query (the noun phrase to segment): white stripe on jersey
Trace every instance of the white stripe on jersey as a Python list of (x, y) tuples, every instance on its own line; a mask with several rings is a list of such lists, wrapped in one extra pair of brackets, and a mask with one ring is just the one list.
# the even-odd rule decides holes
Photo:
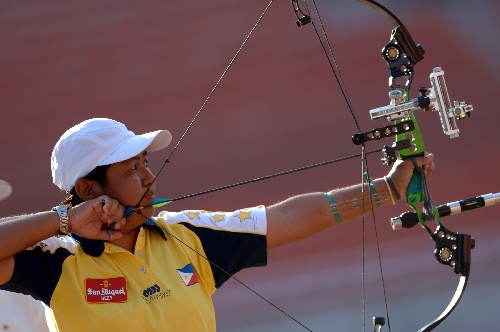
[(253, 208), (248, 208), (237, 210), (233, 212), (214, 212), (199, 210), (188, 210), (177, 212), (164, 211), (159, 213), (157, 220), (161, 222), (162, 218), (167, 224), (188, 223), (198, 227), (204, 227), (219, 230), (231, 231), (245, 233), (253, 233), (265, 235), (267, 230), (267, 224), (265, 207), (261, 205)]
[(50, 250), (51, 253), (53, 253), (59, 248), (64, 248), (73, 254), (78, 243), (72, 238), (68, 236), (54, 236), (56, 237), (51, 237), (40, 242), (33, 246), (28, 248), (27, 250), (31, 250), (35, 249), (39, 246), (44, 252)]

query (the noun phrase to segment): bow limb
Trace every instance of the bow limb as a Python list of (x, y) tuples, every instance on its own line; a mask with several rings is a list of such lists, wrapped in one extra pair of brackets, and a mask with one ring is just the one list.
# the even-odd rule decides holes
[(438, 262), (450, 266), (454, 269), (455, 273), (460, 275), (460, 279), (453, 298), (445, 309), (436, 319), (420, 329), (419, 332), (426, 332), (431, 331), (447, 318), (456, 307), (461, 299), (467, 285), (470, 272), (471, 254), (471, 250), (474, 246), (474, 240), (470, 235), (454, 233), (448, 230), (440, 223), (439, 226), (431, 236), (436, 244), (435, 255)]
[(427, 332), (431, 331), (447, 318), (456, 307), (461, 299), (466, 287), (468, 281), (469, 275), (460, 276), (460, 280), (455, 293), (451, 301), (441, 315), (436, 318), (436, 319), (420, 329), (418, 332)]
[[(393, 13), (383, 6), (376, 2), (371, 0), (356, 0), (369, 6), (386, 17), (395, 27), (392, 31), (390, 42), (383, 48), (382, 53), (384, 58), (389, 66), (389, 84), (392, 90), (397, 89), (401, 90), (408, 97), (410, 87), (413, 74), (413, 69), (416, 64), (423, 59), (425, 52), (421, 45), (415, 43), (412, 37), (404, 25)], [(403, 84), (396, 82), (402, 78), (407, 79)]]

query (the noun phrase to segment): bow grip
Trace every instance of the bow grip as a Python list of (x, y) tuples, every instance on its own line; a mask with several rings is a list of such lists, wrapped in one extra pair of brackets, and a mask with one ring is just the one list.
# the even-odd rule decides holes
[(412, 177), (406, 191), (407, 201), (408, 205), (414, 206), (418, 203), (424, 201), (425, 197), (424, 193), (424, 189), (422, 185), (422, 173), (417, 170), (414, 170), (413, 173)]

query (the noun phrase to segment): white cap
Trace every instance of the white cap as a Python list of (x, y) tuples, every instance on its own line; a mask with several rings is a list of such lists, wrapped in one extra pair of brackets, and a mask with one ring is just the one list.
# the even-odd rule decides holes
[(7, 182), (3, 180), (0, 179), (0, 201), (6, 198), (12, 193), (12, 189), (11, 185)]
[(69, 192), (74, 187), (77, 180), (85, 176), (98, 166), (107, 165), (130, 159), (145, 150), (149, 152), (160, 150), (168, 146), (172, 138), (170, 132), (166, 130), (160, 130), (140, 135), (136, 135), (123, 124), (114, 120), (103, 118), (94, 118), (83, 122), (71, 128), (64, 133), (54, 147), (51, 159), (51, 166), (53, 183), (61, 189)]

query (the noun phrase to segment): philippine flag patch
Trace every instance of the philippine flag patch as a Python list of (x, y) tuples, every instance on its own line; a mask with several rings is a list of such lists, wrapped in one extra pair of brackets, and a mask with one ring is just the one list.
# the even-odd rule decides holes
[(180, 269), (177, 269), (177, 271), (185, 285), (188, 286), (194, 285), (194, 284), (198, 283), (198, 280), (195, 272), (191, 264), (187, 264), (184, 268)]

